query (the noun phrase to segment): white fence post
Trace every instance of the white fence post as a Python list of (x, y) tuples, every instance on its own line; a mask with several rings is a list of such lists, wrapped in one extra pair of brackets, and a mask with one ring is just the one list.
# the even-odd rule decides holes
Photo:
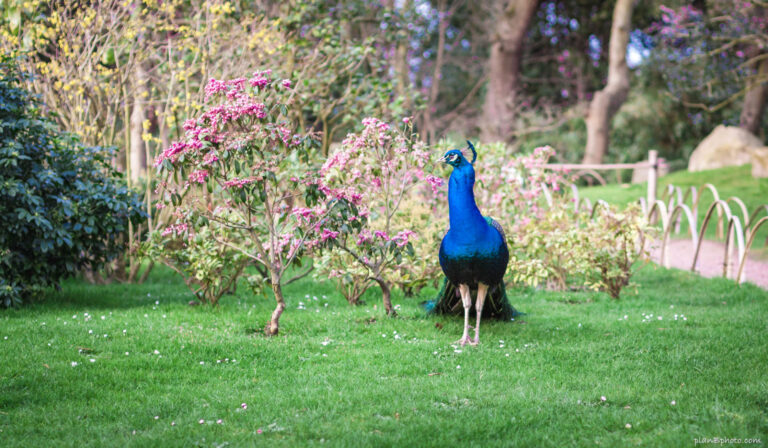
[(658, 150), (650, 150), (648, 156), (648, 164), (649, 162), (647, 181), (648, 181), (647, 194), (647, 200), (649, 209), (655, 201), (657, 196), (658, 161)]

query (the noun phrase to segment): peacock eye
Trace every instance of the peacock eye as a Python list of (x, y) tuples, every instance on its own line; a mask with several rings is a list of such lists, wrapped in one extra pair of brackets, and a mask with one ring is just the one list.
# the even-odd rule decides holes
[(459, 155), (453, 154), (450, 157), (450, 161), (455, 162), (457, 160), (458, 156)]

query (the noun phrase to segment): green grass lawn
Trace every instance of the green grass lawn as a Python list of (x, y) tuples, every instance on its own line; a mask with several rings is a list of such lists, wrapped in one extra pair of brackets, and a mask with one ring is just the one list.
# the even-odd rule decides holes
[(601, 293), (551, 293), (529, 290), (511, 291), (512, 303), (526, 314), (521, 323), (486, 322), (482, 327), (480, 346), (458, 350), (451, 344), (461, 336), (461, 319), (423, 316), (416, 299), (394, 299), (401, 308), (397, 319), (383, 317), (375, 292), (366, 296), (368, 304), (353, 309), (327, 284), (305, 280), (286, 289), (288, 305), (279, 336), (270, 340), (252, 332), (266, 324), (273, 302), (246, 294), (226, 297), (218, 309), (188, 306), (189, 295), (179, 279), (157, 269), (146, 285), (91, 286), (72, 279), (37, 305), (0, 312), (0, 446), (302, 446), (307, 445), (356, 446), (693, 446), (696, 437), (768, 438), (768, 331), (768, 292), (749, 285), (738, 287), (726, 279), (702, 279), (687, 273), (647, 266), (635, 277), (640, 291), (615, 302)]
[[(768, 205), (768, 178), (755, 179), (751, 175), (751, 165), (696, 172), (679, 171), (660, 178), (658, 186), (659, 199), (669, 184), (683, 188), (684, 193), (687, 188), (692, 186), (698, 188), (707, 183), (713, 184), (717, 189), (721, 198), (725, 200), (732, 196), (739, 197), (745, 204), (750, 214), (759, 206)], [(646, 196), (647, 184), (613, 184), (605, 186), (586, 188), (579, 188), (580, 198), (588, 198), (593, 202), (600, 199), (613, 204), (624, 205), (635, 202), (640, 198)], [(757, 234), (753, 248), (751, 252), (761, 258), (768, 258), (768, 248), (764, 247), (768, 232), (768, 225), (763, 225)], [(714, 199), (709, 191), (705, 190), (702, 195), (698, 212), (698, 224), (699, 230), (705, 214)], [(709, 239), (715, 239), (716, 221), (714, 216), (704, 235)], [(731, 204), (731, 211), (745, 224), (740, 211), (735, 204)], [(682, 233), (672, 236), (682, 238), (687, 236), (687, 223), (683, 218)], [(686, 202), (690, 206), (690, 199)], [(764, 212), (762, 216), (768, 215)]]

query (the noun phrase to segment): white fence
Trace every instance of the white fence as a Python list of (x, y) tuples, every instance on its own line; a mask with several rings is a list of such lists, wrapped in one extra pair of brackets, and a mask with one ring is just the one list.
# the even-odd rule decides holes
[[(700, 187), (691, 187), (684, 189), (669, 184), (662, 194), (661, 198), (657, 198), (657, 189), (659, 160), (656, 151), (650, 151), (648, 161), (631, 164), (547, 164), (547, 168), (574, 170), (589, 174), (598, 179), (602, 179), (595, 171), (603, 170), (648, 168), (648, 185), (646, 197), (638, 199), (650, 223), (660, 225), (662, 233), (660, 262), (664, 266), (669, 268), (669, 242), (671, 234), (680, 234), (683, 221), (687, 223), (687, 232), (695, 249), (690, 270), (695, 272), (701, 250), (703, 237), (714, 215), (717, 215), (716, 226), (716, 237), (724, 238), (723, 277), (732, 278), (738, 283), (744, 282), (744, 269), (748, 259), (748, 254), (753, 244), (758, 231), (768, 222), (768, 204), (762, 204), (750, 213), (743, 201), (734, 195), (723, 200), (716, 187), (708, 183)], [(593, 205), (589, 199), (580, 200), (577, 186), (572, 186), (576, 211), (587, 209), (593, 218), (598, 207), (607, 204), (599, 199)], [(698, 215), (702, 195), (707, 190), (713, 197), (712, 202), (708, 205), (702, 221), (699, 226)], [(550, 195), (546, 192), (547, 200), (551, 201)], [(768, 237), (763, 244), (768, 247)]]

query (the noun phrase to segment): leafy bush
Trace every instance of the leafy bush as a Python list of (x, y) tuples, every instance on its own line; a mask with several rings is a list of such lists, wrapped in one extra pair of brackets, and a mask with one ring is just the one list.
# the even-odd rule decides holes
[(510, 263), (515, 282), (537, 286), (541, 281), (549, 290), (565, 290), (575, 277), (588, 271), (589, 250), (587, 245), (588, 237), (578, 216), (558, 203), (533, 219), (526, 220), (522, 227), (518, 225)]
[(143, 254), (154, 260), (158, 260), (182, 276), (187, 286), (201, 303), (216, 305), (221, 297), (234, 289), (238, 280), (249, 263), (248, 257), (238, 250), (217, 243), (218, 236), (213, 232), (225, 232), (222, 228), (201, 227), (197, 233), (186, 238), (180, 237), (174, 233), (164, 235), (160, 232), (155, 232), (150, 235), (150, 240), (143, 245)]
[(587, 226), (587, 240), (589, 273), (590, 277), (589, 282), (592, 288), (607, 292), (613, 299), (618, 299), (623, 288), (630, 285), (633, 265), (646, 255), (642, 243), (656, 234), (655, 228), (649, 225), (648, 221), (639, 205), (633, 205), (620, 212), (614, 207), (600, 207), (595, 217)]
[(42, 116), (36, 100), (19, 85), (26, 76), (19, 71), (15, 60), (3, 56), (0, 60), (0, 305), (7, 307), (20, 304), (46, 286), (55, 285), (63, 278), (76, 273), (83, 268), (97, 269), (123, 252), (125, 248), (121, 235), (128, 230), (129, 222), (136, 222), (145, 216), (139, 196), (126, 187), (110, 166), (111, 152), (99, 147), (90, 148), (79, 145), (75, 138), (57, 130), (47, 118)]
[(507, 231), (510, 248), (510, 270), (516, 283), (537, 286), (541, 284), (551, 290), (564, 290), (570, 287), (589, 287), (607, 292), (614, 298), (618, 298), (622, 289), (629, 284), (633, 266), (643, 255), (639, 243), (653, 231), (639, 207), (630, 207), (619, 213), (615, 208), (600, 204), (593, 217), (590, 210), (576, 211), (568, 194), (568, 184), (574, 180), (565, 172), (552, 171), (543, 167), (555, 153), (551, 147), (538, 147), (532, 153), (509, 157), (497, 144), (480, 148), (484, 163), (479, 167), (477, 178), (482, 186), (476, 191), (481, 210), (497, 219)]

